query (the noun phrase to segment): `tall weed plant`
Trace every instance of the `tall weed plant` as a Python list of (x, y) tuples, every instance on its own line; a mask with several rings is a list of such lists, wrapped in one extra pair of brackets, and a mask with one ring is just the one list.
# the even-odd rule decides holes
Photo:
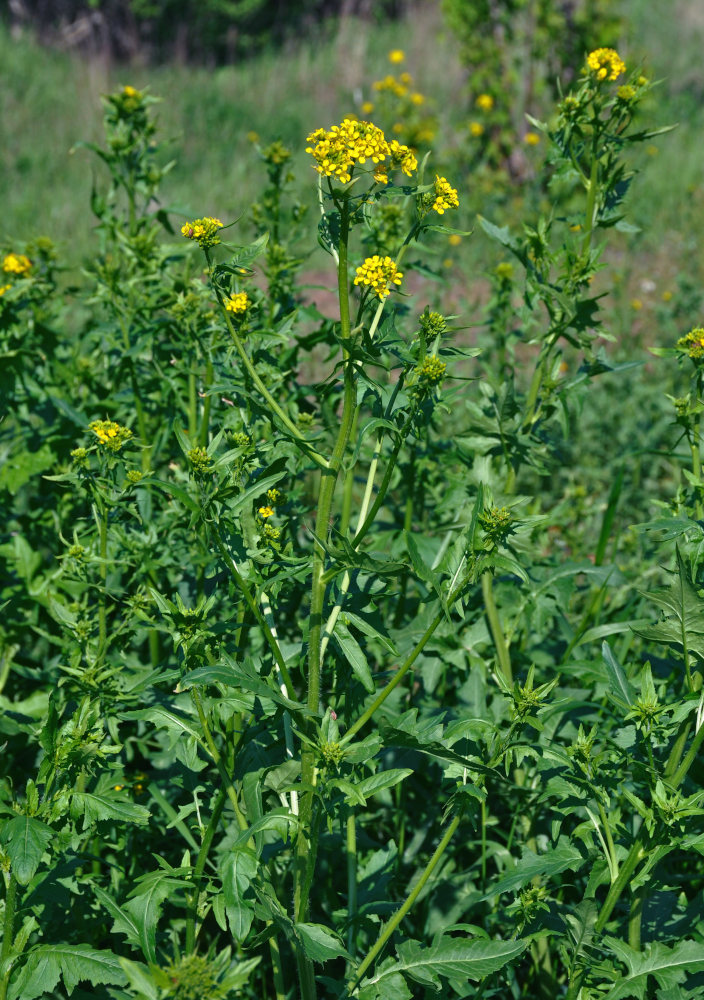
[[(6, 248), (2, 266), (2, 556), (0, 858), (4, 882), (0, 1000), (72, 995), (144, 1000), (250, 997), (406, 1000), (411, 997), (688, 998), (704, 996), (701, 767), (704, 650), (701, 439), (703, 331), (696, 326), (663, 351), (692, 370), (689, 390), (671, 401), (682, 485), (640, 531), (670, 570), (664, 588), (644, 595), (612, 557), (623, 475), (616, 475), (594, 531), (588, 496), (551, 491), (580, 435), (594, 379), (626, 375), (604, 352), (600, 294), (593, 285), (609, 228), (624, 228), (630, 147), (655, 135), (634, 121), (650, 82), (609, 48), (594, 49), (548, 122), (531, 122), (548, 147), (552, 211), (513, 230), (480, 218), (481, 230), (504, 248), (475, 347), (441, 306), (442, 283), (411, 295), (413, 272), (433, 277), (433, 239), (463, 238), (458, 191), (425, 155), (356, 117), (312, 130), (305, 143), (320, 207), (317, 221), (290, 196), (290, 151), (278, 142), (259, 148), (264, 186), (253, 213), (254, 241), (240, 239), (247, 223), (208, 215), (179, 221), (159, 205), (159, 186), (166, 171), (148, 93), (127, 85), (105, 99), (105, 143), (89, 147), (104, 167), (91, 197), (98, 246), (78, 286), (60, 286), (62, 264), (48, 240)], [(316, 229), (336, 292), (336, 316), (326, 318), (306, 296), (301, 267)]]

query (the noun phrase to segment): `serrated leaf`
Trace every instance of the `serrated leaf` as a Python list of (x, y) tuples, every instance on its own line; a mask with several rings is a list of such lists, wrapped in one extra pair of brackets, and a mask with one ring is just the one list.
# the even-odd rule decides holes
[(123, 908), (134, 920), (137, 925), (140, 945), (145, 956), (149, 962), (156, 962), (156, 927), (161, 911), (162, 903), (177, 890), (190, 887), (191, 883), (183, 879), (176, 878), (164, 871), (158, 871), (146, 876)]
[(356, 784), (356, 788), (365, 798), (373, 795), (385, 789), (392, 787), (402, 781), (408, 776), (414, 773), (412, 769), (402, 768), (404, 769), (391, 769), (378, 772), (363, 779)]
[(159, 1000), (159, 991), (151, 976), (148, 967), (140, 963), (121, 957), (119, 959), (120, 965), (126, 976), (128, 984), (134, 991), (150, 1000)]
[(344, 957), (350, 960), (350, 956), (337, 937), (332, 934), (326, 926), (313, 923), (295, 923), (295, 929), (301, 940), (305, 953), (312, 961), (322, 963), (332, 958)]
[(84, 830), (88, 827), (92, 821), (105, 820), (115, 820), (122, 823), (133, 823), (142, 825), (147, 823), (151, 815), (148, 809), (143, 806), (129, 800), (89, 793), (74, 792), (72, 797), (73, 801), (84, 812)]
[(672, 948), (658, 942), (647, 945), (643, 951), (636, 951), (624, 942), (613, 938), (606, 938), (604, 943), (627, 968), (627, 973), (617, 981), (604, 1000), (622, 1000), (633, 997), (643, 1000), (648, 983), (648, 977), (653, 976), (661, 987), (672, 987), (684, 981), (686, 976), (704, 970), (704, 944), (689, 940), (681, 941)]
[(523, 953), (527, 945), (521, 941), (499, 941), (483, 939), (464, 941), (457, 939), (445, 939), (435, 946), (426, 947), (414, 941), (406, 941), (398, 947), (399, 960), (385, 969), (376, 976), (365, 979), (361, 985), (364, 989), (368, 984), (380, 984), (388, 977), (400, 972), (425, 985), (440, 988), (440, 977), (458, 977), (478, 981), (493, 973)]
[(11, 862), (13, 872), (20, 885), (27, 885), (35, 874), (45, 849), (55, 835), (53, 829), (35, 818), (27, 816), (16, 816), (2, 826), (2, 840)]
[(31, 1000), (53, 991), (61, 977), (69, 997), (78, 982), (86, 980), (93, 984), (125, 985), (127, 980), (117, 957), (111, 952), (98, 950), (82, 945), (53, 944), (40, 946), (31, 951), (27, 961), (10, 984), (7, 996), (9, 1000)]
[(139, 925), (132, 914), (126, 913), (112, 897), (99, 886), (94, 885), (92, 889), (94, 894), (113, 918), (112, 932), (125, 934), (128, 943), (136, 946), (140, 945)]
[(661, 607), (665, 613), (663, 618), (656, 624), (646, 627), (634, 628), (635, 633), (642, 637), (653, 641), (685, 647), (704, 660), (704, 603), (699, 596), (692, 580), (690, 572), (678, 548), (676, 552), (677, 570), (673, 583), (668, 587), (656, 592), (643, 595)]
[(530, 882), (535, 876), (550, 877), (570, 868), (575, 873), (586, 863), (581, 851), (565, 837), (561, 837), (556, 847), (538, 856), (527, 847), (513, 869), (504, 875), (483, 898), (489, 898), (496, 894), (519, 889)]

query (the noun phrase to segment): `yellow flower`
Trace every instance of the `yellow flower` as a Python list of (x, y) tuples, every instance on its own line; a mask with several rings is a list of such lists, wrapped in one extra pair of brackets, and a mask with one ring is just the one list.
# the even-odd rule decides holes
[(11, 253), (4, 257), (3, 266), (3, 271), (7, 273), (11, 273), (19, 275), (23, 275), (29, 271), (31, 267), (31, 263), (28, 257), (22, 254)]
[(640, 311), (643, 307), (643, 302), (637, 298), (633, 298), (630, 303), (631, 307), (634, 311)]
[(626, 66), (616, 51), (611, 48), (599, 48), (588, 54), (587, 61), (587, 69), (600, 81), (606, 79), (610, 81), (614, 81), (626, 71)]
[(366, 101), (362, 103), (361, 108), (362, 113), (367, 114), (371, 114), (374, 110), (374, 105), (371, 101)]
[(250, 130), (247, 134), (246, 139), (252, 144), (256, 144), (259, 140), (259, 135), (256, 131)]
[(401, 134), (403, 131), (403, 126), (401, 123), (397, 122), (392, 125), (392, 131), (396, 134)]
[(258, 509), (258, 513), (261, 518), (266, 519), (272, 516), (275, 512), (272, 506), (263, 506)]
[(112, 451), (117, 452), (132, 436), (132, 431), (125, 427), (113, 421), (105, 420), (94, 420), (89, 425), (89, 429), (93, 431), (97, 437), (99, 444), (103, 445)]
[(442, 380), (446, 371), (446, 363), (441, 361), (437, 355), (428, 355), (423, 360), (416, 370), (419, 383), (425, 388), (438, 385)]
[(231, 294), (225, 305), (227, 311), (240, 315), (245, 313), (250, 304), (248, 297), (246, 292), (240, 292)]
[(494, 106), (494, 98), (490, 95), (486, 93), (482, 93), (477, 98), (475, 102), (476, 105), (480, 110), (488, 112), (492, 110)]
[(205, 217), (184, 224), (181, 229), (182, 235), (187, 238), (196, 241), (202, 249), (212, 247), (220, 243), (218, 229), (223, 227), (223, 223), (219, 219), (212, 217)]
[(455, 208), (459, 206), (459, 202), (457, 190), (451, 187), (447, 179), (436, 174), (435, 185), (435, 198), (431, 207), (435, 211), (441, 216), (448, 208)]
[(324, 176), (337, 178), (343, 184), (350, 181), (352, 172), (356, 164), (364, 165), (368, 158), (375, 165), (385, 160), (390, 154), (389, 146), (382, 130), (371, 123), (346, 117), (339, 125), (332, 126), (330, 130), (319, 129), (311, 133), (307, 138), (308, 142), (314, 144), (306, 147), (306, 152), (312, 154), (317, 163), (316, 170)]
[(686, 351), (691, 359), (698, 360), (704, 357), (704, 328), (695, 328), (689, 332), (686, 336), (679, 339), (676, 344), (677, 349)]
[(451, 234), (449, 237), (449, 241), (450, 245), (455, 246), (460, 245), (462, 241), (462, 237), (457, 234)]
[(523, 141), (528, 145), (534, 146), (540, 144), (540, 136), (536, 133), (531, 131), (527, 131), (524, 136)]
[(480, 137), (484, 132), (484, 126), (478, 122), (473, 121), (469, 123), (469, 128), (470, 134), (474, 137)]
[(382, 258), (376, 255), (365, 259), (362, 265), (356, 269), (355, 285), (363, 285), (373, 288), (378, 298), (383, 299), (392, 291), (388, 284), (400, 286), (403, 274), (397, 270), (395, 262), (388, 256)]
[(425, 101), (425, 97), (421, 94), (416, 92), (411, 95), (411, 100), (413, 104), (418, 105), (422, 105)]
[(662, 301), (667, 302), (671, 301), (673, 297), (673, 293), (669, 290), (665, 290), (662, 294)]
[(390, 152), (394, 165), (398, 167), (410, 178), (417, 168), (417, 160), (413, 152), (408, 146), (401, 144), (396, 140), (392, 140), (389, 146)]
[(403, 50), (398, 49), (394, 49), (388, 52), (388, 56), (389, 62), (393, 64), (399, 64), (403, 62), (405, 58), (405, 54)]
[(401, 83), (407, 86), (411, 85), (413, 81), (411, 74), (407, 72), (400, 73), (399, 79)]
[(4, 295), (6, 291), (8, 291), (11, 287), (11, 285), (7, 284), (0, 286), (0, 297)]
[(629, 103), (633, 101), (636, 95), (636, 91), (634, 87), (627, 85), (622, 85), (617, 90), (617, 98), (624, 103)]
[(127, 85), (123, 87), (123, 95), (126, 97), (131, 97), (133, 98), (139, 96), (139, 91), (131, 85)]

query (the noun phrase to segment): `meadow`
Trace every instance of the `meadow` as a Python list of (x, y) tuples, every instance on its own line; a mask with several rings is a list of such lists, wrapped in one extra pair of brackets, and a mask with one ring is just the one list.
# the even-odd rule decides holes
[(558, 3), (496, 2), (496, 30), (484, 31), (471, 4), (416, 4), (393, 25), (344, 19), (234, 67), (116, 66), (51, 50), (2, 29), (4, 211), (0, 236), (0, 873), (0, 1000), (107, 997), (113, 1000), (427, 1000), (431, 997), (692, 1000), (704, 997), (704, 767), (704, 545), (702, 260), (696, 245), (704, 214), (701, 155), (704, 20), (696, 3), (584, 3), (573, 26)]

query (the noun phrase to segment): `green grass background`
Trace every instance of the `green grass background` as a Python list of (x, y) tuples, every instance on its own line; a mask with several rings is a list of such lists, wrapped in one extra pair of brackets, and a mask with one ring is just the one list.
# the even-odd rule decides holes
[[(212, 214), (232, 220), (243, 214), (262, 187), (260, 164), (246, 134), (256, 130), (264, 143), (279, 137), (296, 152), (294, 163), (301, 191), (314, 192), (303, 148), (308, 131), (333, 123), (371, 94), (371, 82), (388, 72), (387, 51), (401, 46), (418, 88), (436, 103), (441, 123), (436, 145), (440, 148), (465, 126), (470, 113), (462, 91), (465, 76), (454, 41), (444, 25), (437, 0), (417, 4), (403, 22), (382, 26), (346, 19), (277, 53), (268, 53), (238, 65), (219, 68), (115, 66), (39, 46), (28, 34), (12, 37), (6, 28), (0, 28), (0, 76), (3, 96), (0, 159), (4, 191), (0, 239), (12, 246), (38, 235), (48, 235), (60, 245), (64, 259), (74, 265), (91, 252), (93, 221), (89, 206), (91, 183), (105, 179), (90, 152), (71, 149), (80, 140), (101, 141), (101, 94), (127, 82), (164, 98), (159, 110), (160, 133), (167, 139), (163, 155), (178, 162), (162, 187), (164, 204), (181, 206), (190, 215)], [(704, 6), (700, 0), (624, 0), (621, 6), (624, 28), (621, 51), (630, 65), (642, 62), (649, 76), (662, 81), (642, 113), (642, 121), (654, 127), (678, 122), (677, 130), (655, 141), (642, 155), (630, 205), (631, 218), (644, 230), (639, 236), (613, 241), (610, 252), (629, 294), (638, 295), (642, 282), (666, 289), (683, 273), (700, 282), (703, 269), (697, 241), (704, 222), (704, 191), (701, 137), (704, 132)], [(463, 248), (463, 261), (474, 270), (484, 254), (485, 238), (477, 236)]]

